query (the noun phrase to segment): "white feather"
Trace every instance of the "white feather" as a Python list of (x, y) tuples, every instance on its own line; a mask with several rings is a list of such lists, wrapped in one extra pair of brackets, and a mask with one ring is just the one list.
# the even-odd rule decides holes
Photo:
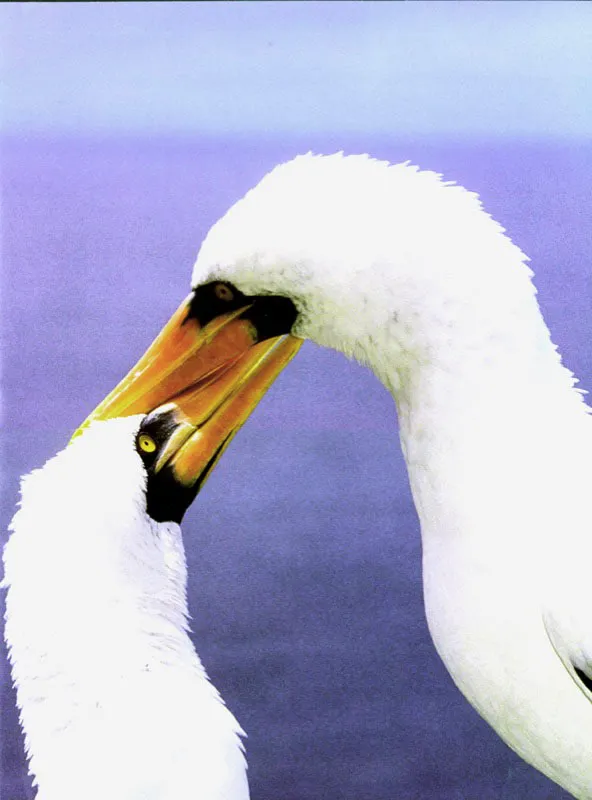
[(316, 156), (308, 154), (276, 168), (228, 212), (207, 235), (194, 268), (193, 285), (212, 279), (227, 279), (247, 294), (279, 294), (291, 297), (301, 313), (294, 332), (367, 363), (393, 393), (397, 403), (402, 447), (422, 530), (426, 612), (434, 643), (460, 690), (515, 751), (578, 798), (592, 798), (592, 702), (571, 665), (592, 664), (592, 642), (588, 590), (591, 555), (592, 421), (571, 373), (561, 363), (539, 309), (525, 257), (483, 209), (477, 196), (407, 164), (391, 165), (362, 156)]
[(186, 595), (186, 564), (180, 528), (176, 523), (156, 523), (146, 515), (144, 467), (133, 445), (140, 416), (95, 424), (43, 467), (22, 479), (20, 507), (11, 524), (11, 535), (5, 549), (6, 635), (31, 771), (38, 786), (37, 800), (176, 800), (193, 797), (202, 800), (247, 800), (248, 792), (240, 727), (210, 682), (188, 635)]

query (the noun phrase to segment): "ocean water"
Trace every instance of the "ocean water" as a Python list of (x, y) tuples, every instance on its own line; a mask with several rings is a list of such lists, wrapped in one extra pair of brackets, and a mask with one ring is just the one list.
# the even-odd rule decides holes
[[(477, 715), (452, 684), (430, 641), (423, 613), (418, 525), (399, 448), (393, 400), (369, 372), (334, 353), (306, 344), (236, 439), (187, 516), (184, 528), (190, 575), (189, 598), (196, 646), (214, 682), (246, 730), (251, 792), (258, 800), (330, 798), (337, 800), (557, 800), (568, 796), (516, 757)], [(569, 367), (592, 389), (592, 270), (591, 265), (592, 147), (571, 145), (343, 141), (328, 137), (311, 142), (187, 141), (6, 141), (2, 143), (2, 259), (3, 451), (2, 540), (15, 506), (19, 475), (39, 465), (64, 445), (77, 425), (133, 363), (188, 291), (190, 271), (199, 243), (210, 225), (275, 163), (305, 150), (366, 152), (395, 161), (410, 159), (480, 193), (486, 206), (530, 257), (544, 314)], [(2, 765), (0, 796), (9, 800), (32, 798), (12, 691), (2, 651)]]

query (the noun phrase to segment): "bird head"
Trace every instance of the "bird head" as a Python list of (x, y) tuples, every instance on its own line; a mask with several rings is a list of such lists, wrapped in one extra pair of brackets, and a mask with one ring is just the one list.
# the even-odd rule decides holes
[(227, 445), (226, 439), (232, 433), (219, 433), (224, 426), (219, 424), (205, 431), (191, 420), (179, 406), (172, 402), (160, 406), (148, 414), (93, 421), (63, 450), (47, 462), (45, 466), (23, 480), (27, 493), (38, 479), (45, 490), (46, 502), (26, 505), (60, 509), (61, 517), (78, 523), (91, 515), (102, 530), (126, 528), (125, 520), (145, 514), (156, 523), (180, 522)]
[[(379, 324), (376, 314), (384, 310), (385, 318), (391, 312), (396, 298), (385, 295), (390, 283), (379, 272), (385, 268), (385, 255), (397, 250), (388, 239), (397, 236), (396, 212), (388, 195), (397, 169), (365, 156), (345, 156), (339, 153), (331, 156), (303, 155), (276, 167), (230, 209), (209, 231), (200, 249), (193, 271), (192, 286), (198, 287), (216, 280), (226, 281), (235, 289), (254, 297), (277, 296), (290, 298), (297, 312), (292, 329), (293, 335), (349, 353)], [(383, 297), (372, 296), (374, 286), (383, 293)]]
[[(497, 277), (485, 280), (486, 266), (503, 252), (509, 256), (508, 274), (517, 274), (532, 297), (532, 288), (527, 273), (515, 270), (522, 256), (481, 208), (474, 195), (443, 182), (438, 175), (404, 164), (392, 165), (363, 156), (317, 156), (308, 154), (276, 167), (222, 217), (207, 234), (194, 267), (191, 292), (138, 363), (81, 426), (83, 430), (92, 420), (150, 413), (172, 401), (201, 435), (201, 463), (194, 459), (192, 468), (206, 475), (281, 370), (307, 337), (370, 365), (387, 386), (397, 392), (413, 365), (427, 361), (465, 317), (472, 325), (477, 297), (484, 296), (479, 313), (493, 316), (489, 331), (503, 314), (511, 315), (506, 282), (498, 279), (503, 270), (490, 270)], [(385, 366), (384, 354), (389, 352), (392, 369)]]
[[(365, 157), (320, 156), (302, 156), (273, 170), (211, 229), (203, 244), (194, 269), (191, 292), (138, 363), (87, 419), (75, 436), (93, 421), (159, 411), (171, 404), (200, 435), (195, 440), (191, 464), (193, 485), (199, 487), (229, 442), (306, 337), (365, 359), (355, 348), (375, 328), (377, 308), (360, 303), (361, 282), (373, 281), (367, 270), (373, 246), (378, 246), (380, 223), (366, 206), (368, 192), (357, 193), (369, 177), (380, 185), (385, 165)], [(387, 297), (383, 304), (386, 315), (391, 313)], [(353, 224), (362, 214), (366, 216), (359, 225)]]

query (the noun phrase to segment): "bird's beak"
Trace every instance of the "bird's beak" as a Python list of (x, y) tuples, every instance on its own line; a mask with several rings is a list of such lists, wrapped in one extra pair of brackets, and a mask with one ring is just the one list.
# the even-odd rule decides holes
[(246, 420), (275, 379), (300, 348), (302, 340), (288, 334), (295, 316), (285, 313), (284, 298), (264, 297), (248, 298), (244, 306), (216, 317), (203, 326), (189, 314), (191, 295), (181, 305), (146, 352), (120, 383), (99, 405), (74, 434), (75, 439), (92, 421), (149, 413), (168, 403), (174, 403), (185, 418), (184, 434), (187, 442), (180, 450), (176, 439), (160, 456), (159, 463), (175, 456), (174, 468), (177, 478), (186, 484), (193, 484), (205, 472), (209, 472), (234, 435)]

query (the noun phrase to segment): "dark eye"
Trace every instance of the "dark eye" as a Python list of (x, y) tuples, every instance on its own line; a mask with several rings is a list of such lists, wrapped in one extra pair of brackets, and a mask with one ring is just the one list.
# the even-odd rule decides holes
[(217, 298), (222, 301), (227, 302), (231, 302), (234, 298), (234, 293), (232, 289), (226, 284), (222, 283), (217, 283), (214, 288), (214, 293)]
[(249, 303), (249, 299), (229, 282), (216, 281), (200, 285), (194, 288), (188, 311), (186, 320), (195, 320), (200, 326), (204, 327), (214, 319), (222, 314), (236, 310)]

